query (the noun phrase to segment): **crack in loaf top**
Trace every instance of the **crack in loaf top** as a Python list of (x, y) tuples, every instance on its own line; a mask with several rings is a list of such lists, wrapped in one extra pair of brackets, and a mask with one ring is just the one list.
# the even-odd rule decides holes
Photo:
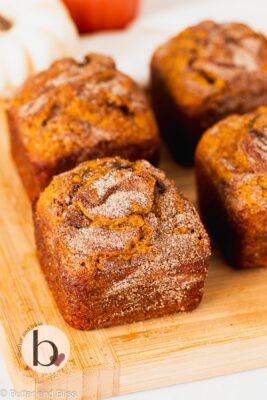
[(234, 115), (226, 118), (215, 125), (206, 132), (202, 138), (198, 148), (205, 147), (206, 151), (201, 153), (205, 155), (206, 164), (215, 172), (215, 176), (222, 182), (225, 193), (227, 193), (227, 188), (231, 188), (231, 193), (233, 190), (233, 201), (241, 207), (249, 204), (254, 206), (254, 209), (261, 207), (267, 208), (267, 107), (260, 107), (254, 112), (243, 115)]
[(158, 143), (158, 133), (154, 119), (145, 95), (139, 86), (129, 77), (117, 71), (113, 60), (109, 57), (95, 54), (88, 54), (81, 63), (68, 58), (55, 62), (49, 69), (29, 78), (26, 82), (14, 95), (10, 102), (9, 107), (18, 120), (20, 138), (24, 146), (33, 159), (48, 161), (52, 161), (58, 157), (66, 157), (81, 149), (92, 148), (110, 141), (116, 141), (118, 147), (122, 147), (128, 144), (155, 139)]
[(50, 222), (51, 235), (66, 256), (67, 263), (71, 268), (72, 272), (75, 276), (75, 271), (87, 268), (93, 272), (97, 269), (108, 269), (115, 263), (118, 269), (126, 264), (133, 266), (141, 265), (139, 274), (159, 269), (169, 269), (174, 271), (177, 266), (181, 265), (181, 280), (185, 279), (187, 265), (198, 263), (203, 267), (210, 253), (209, 242), (207, 235), (194, 208), (177, 190), (173, 182), (169, 181), (164, 173), (153, 167), (146, 161), (131, 162), (117, 158), (107, 158), (84, 163), (72, 170), (56, 177), (40, 197), (37, 203), (38, 213), (44, 212)]
[[(211, 21), (205, 21), (197, 25), (188, 28), (155, 51), (154, 59), (160, 61), (160, 67), (170, 86), (175, 86), (180, 101), (186, 103), (188, 94), (194, 97), (195, 101), (203, 96), (212, 97), (230, 90), (239, 92), (249, 90), (253, 92), (261, 91), (267, 88), (267, 41), (264, 36), (252, 30), (244, 24), (236, 23), (217, 24)], [(250, 82), (249, 88), (246, 86)]]

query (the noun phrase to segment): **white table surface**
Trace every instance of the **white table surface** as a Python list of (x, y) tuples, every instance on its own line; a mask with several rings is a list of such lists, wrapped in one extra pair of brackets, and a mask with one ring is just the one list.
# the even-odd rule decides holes
[[(267, 0), (144, 0), (141, 10), (141, 17), (126, 31), (122, 33), (97, 34), (83, 39), (79, 54), (89, 51), (96, 51), (110, 54), (116, 59), (118, 67), (125, 72), (131, 75), (142, 84), (146, 84), (148, 80), (148, 68), (150, 56), (155, 48), (168, 37), (182, 29), (186, 26), (204, 19), (211, 18), (219, 21), (230, 20), (244, 21), (259, 30), (267, 32)], [(201, 381), (184, 384), (161, 389), (118, 397), (122, 400), (157, 400), (165, 398), (169, 400), (215, 400), (249, 400), (253, 399), (262, 400), (267, 400), (267, 368), (219, 377)], [(12, 385), (3, 358), (0, 352), (0, 398), (10, 399), (14, 398), (11, 391)]]

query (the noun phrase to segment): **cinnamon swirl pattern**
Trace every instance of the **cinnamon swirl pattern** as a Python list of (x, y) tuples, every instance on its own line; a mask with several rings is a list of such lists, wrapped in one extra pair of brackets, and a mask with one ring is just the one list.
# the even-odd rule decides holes
[(243, 115), (234, 115), (226, 118), (209, 129), (202, 137), (197, 147), (196, 154), (196, 169), (200, 208), (205, 221), (217, 238), (232, 265), (242, 268), (253, 267), (267, 267), (267, 107), (261, 107), (254, 112)]
[(186, 163), (192, 162), (195, 147), (201, 135), (205, 130), (224, 117), (233, 113), (245, 113), (251, 111), (259, 106), (267, 104), (267, 41), (264, 36), (252, 30), (244, 24), (236, 23), (217, 24), (211, 21), (205, 21), (195, 26), (190, 27), (156, 50), (153, 56), (151, 64), (151, 82), (153, 102), (163, 135), (179, 161)]
[(42, 194), (34, 207), (34, 218), (37, 249), (43, 270), (63, 316), (71, 326), (81, 329), (90, 329), (145, 319), (179, 311), (193, 310), (199, 303), (202, 297), (210, 250), (209, 239), (194, 207), (178, 191), (173, 182), (167, 179), (164, 173), (154, 167), (147, 161), (130, 162), (119, 158), (106, 158), (84, 163), (72, 170), (55, 177)]
[(12, 153), (23, 182), (31, 200), (34, 200), (50, 181), (53, 176), (72, 168), (84, 161), (109, 156), (120, 156), (132, 160), (143, 158), (156, 164), (159, 156), (159, 138), (158, 129), (151, 108), (144, 92), (132, 79), (117, 70), (114, 61), (110, 57), (98, 54), (87, 54), (81, 63), (70, 58), (58, 60), (48, 69), (30, 78), (15, 94), (8, 104), (7, 113), (11, 136)]

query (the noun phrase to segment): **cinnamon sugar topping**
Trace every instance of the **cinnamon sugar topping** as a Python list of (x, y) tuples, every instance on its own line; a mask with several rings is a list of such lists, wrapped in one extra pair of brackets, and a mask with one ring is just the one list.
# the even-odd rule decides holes
[[(69, 247), (78, 253), (105, 253), (105, 264), (114, 251), (120, 250), (120, 256), (131, 257), (135, 255), (139, 257), (140, 253), (147, 256), (142, 262), (146, 269), (161, 268), (165, 265), (174, 268), (181, 263), (187, 263), (207, 257), (209, 249), (207, 236), (194, 209), (181, 197), (170, 183), (165, 181), (161, 173), (144, 161), (133, 164), (125, 165), (118, 160), (114, 167), (106, 161), (99, 162), (94, 171), (96, 178), (89, 174), (88, 178), (84, 178), (84, 186), (79, 189), (73, 197), (70, 203), (68, 198), (67, 209), (64, 214), (65, 221), (74, 220), (70, 216), (76, 209), (82, 212), (82, 218), (87, 222), (81, 224), (82, 229), (73, 229), (64, 224), (64, 232)], [(158, 190), (159, 181), (161, 190)], [(78, 167), (81, 171), (83, 167)]]

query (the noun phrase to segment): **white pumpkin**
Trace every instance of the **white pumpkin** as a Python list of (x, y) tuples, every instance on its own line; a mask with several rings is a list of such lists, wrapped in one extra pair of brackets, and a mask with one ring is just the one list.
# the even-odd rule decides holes
[(0, 94), (8, 94), (15, 87), (23, 83), (26, 78), (31, 74), (46, 68), (56, 59), (69, 55), (73, 55), (77, 47), (78, 35), (73, 23), (68, 13), (62, 3), (58, 0), (0, 0)]

